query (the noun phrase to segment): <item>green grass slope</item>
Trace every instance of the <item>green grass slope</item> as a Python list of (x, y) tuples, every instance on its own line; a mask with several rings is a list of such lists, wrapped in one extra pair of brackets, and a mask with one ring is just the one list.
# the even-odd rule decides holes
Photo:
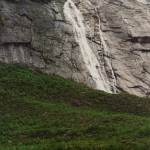
[(75, 82), (58, 77), (44, 75), (21, 66), (15, 65), (10, 66), (5, 64), (0, 63), (0, 150), (150, 150), (150, 99), (143, 98), (139, 98), (135, 96), (126, 94), (113, 95), (97, 90), (93, 90)]

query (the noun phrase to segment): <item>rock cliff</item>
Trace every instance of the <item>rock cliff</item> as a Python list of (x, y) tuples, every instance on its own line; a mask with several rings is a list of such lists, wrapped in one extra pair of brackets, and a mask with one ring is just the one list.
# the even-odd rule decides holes
[(149, 0), (67, 0), (0, 0), (0, 60), (7, 63), (18, 63), (25, 64), (31, 67), (35, 67), (44, 73), (57, 75), (72, 79), (85, 84), (91, 87), (103, 90), (110, 93), (126, 92), (140, 96), (150, 96), (150, 13)]

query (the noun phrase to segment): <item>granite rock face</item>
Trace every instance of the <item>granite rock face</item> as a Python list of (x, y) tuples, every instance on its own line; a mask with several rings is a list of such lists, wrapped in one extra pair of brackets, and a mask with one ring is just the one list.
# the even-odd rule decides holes
[[(101, 89), (111, 93), (126, 92), (140, 96), (150, 96), (150, 13), (149, 0), (109, 0), (105, 1), (101, 0), (68, 0), (66, 3), (66, 0), (0, 0), (0, 60), (9, 64), (18, 63), (25, 64), (31, 67), (34, 67), (45, 73), (58, 75), (67, 78), (83, 83), (91, 87)], [(97, 83), (103, 84), (103, 88), (98, 88)], [(96, 78), (98, 74), (100, 75), (100, 78)], [(68, 10), (72, 15), (67, 14)], [(86, 54), (86, 50), (91, 52)], [(93, 65), (95, 69), (90, 69)]]

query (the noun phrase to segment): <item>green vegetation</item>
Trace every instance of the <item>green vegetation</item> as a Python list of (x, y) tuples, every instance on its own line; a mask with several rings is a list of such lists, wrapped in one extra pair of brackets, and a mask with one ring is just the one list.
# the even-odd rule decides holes
[(139, 98), (135, 96), (126, 94), (113, 95), (97, 90), (93, 90), (75, 82), (54, 76), (47, 76), (18, 65), (14, 65), (10, 66), (5, 64), (0, 63), (0, 150), (150, 150), (150, 99), (143, 98)]

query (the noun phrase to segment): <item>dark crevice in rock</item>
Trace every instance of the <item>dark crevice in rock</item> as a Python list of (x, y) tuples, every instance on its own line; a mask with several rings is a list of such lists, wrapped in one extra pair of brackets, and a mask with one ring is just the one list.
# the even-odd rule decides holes
[[(143, 53), (150, 53), (150, 49), (146, 49), (145, 47), (145, 49), (141, 48), (139, 49), (132, 49), (131, 52), (140, 51)], [(135, 54), (135, 53), (134, 52), (134, 54)], [(136, 55), (137, 55), (137, 54), (136, 53)], [(139, 56), (139, 55), (138, 54), (138, 56)]]
[(103, 57), (106, 58), (110, 59), (113, 58), (109, 55), (111, 54), (105, 53), (103, 53)]
[(22, 14), (19, 16), (25, 17), (30, 21), (32, 22), (33, 21), (32, 18), (31, 19), (28, 15), (24, 14)]
[(33, 47), (31, 42), (6, 42), (8, 43), (4, 43), (0, 45), (6, 47), (11, 46), (20, 47), (20, 46), (28, 48), (31, 50), (41, 53), (41, 51), (36, 49)]
[(55, 21), (60, 22), (61, 22), (65, 24), (67, 23), (63, 20), (59, 19), (53, 19), (53, 21), (57, 22)]
[(129, 89), (139, 89), (144, 93), (146, 94), (147, 93), (145, 89), (141, 86), (139, 85), (134, 86), (130, 87), (128, 86)]
[(130, 41), (133, 43), (150, 43), (150, 36), (146, 36), (142, 37), (133, 37), (127, 40)]
[[(28, 0), (7, 0), (8, 2), (20, 4), (24, 4), (30, 1)], [(31, 1), (42, 4), (46, 4), (51, 2), (53, 0), (29, 0)]]
[(62, 57), (64, 53), (62, 52), (60, 52), (60, 54), (56, 56), (55, 57), (55, 58), (60, 59), (62, 58), (60, 57)]
[(122, 90), (124, 89), (118, 86), (116, 86), (118, 94), (119, 93), (124, 93), (126, 91)]
[(98, 45), (102, 45), (100, 43), (100, 41), (96, 41), (95, 38), (95, 37), (88, 37), (86, 38)]
[(135, 86), (129, 87), (127, 88), (138, 88), (143, 89), (143, 87), (139, 85)]
[(150, 84), (145, 82), (144, 79), (143, 79), (136, 75), (132, 75), (142, 82), (149, 87), (150, 87)]
[(79, 67), (78, 69), (76, 62), (73, 58), (70, 59), (72, 66), (73, 69), (71, 70), (75, 70), (74, 69), (79, 71)]
[(142, 53), (146, 53), (150, 52), (150, 49), (141, 49), (140, 51), (144, 52)]
[(134, 55), (141, 56), (139, 55), (134, 53), (134, 52), (139, 51), (143, 52), (144, 53), (149, 53), (150, 51), (150, 49), (146, 48), (145, 49), (143, 48), (136, 48), (138, 49), (133, 48), (132, 50), (131, 48), (131, 53), (132, 51)]
[(32, 46), (31, 47), (31, 42), (6, 42), (8, 43), (4, 43), (1, 45), (7, 46), (11, 45), (18, 46), (23, 46), (31, 48)]
[(80, 46), (79, 45), (78, 43), (72, 43), (72, 50)]
[(149, 74), (150, 74), (150, 72), (144, 67), (143, 66), (143, 71)]
[(53, 60), (52, 59), (43, 57), (44, 60), (46, 64), (55, 64), (57, 63)]

